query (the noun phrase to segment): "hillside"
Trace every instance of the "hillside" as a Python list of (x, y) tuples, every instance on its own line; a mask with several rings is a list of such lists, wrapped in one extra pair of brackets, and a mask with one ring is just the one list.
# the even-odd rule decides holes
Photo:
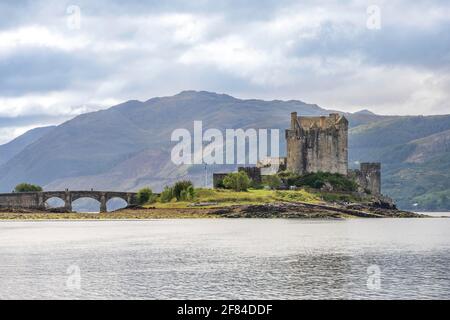
[[(47, 189), (87, 189), (134, 190), (149, 185), (156, 191), (161, 190), (163, 186), (181, 178), (191, 179), (199, 186), (204, 185), (204, 166), (177, 167), (170, 162), (170, 149), (175, 144), (170, 141), (171, 132), (179, 127), (192, 130), (193, 120), (202, 120), (205, 128), (281, 128), (281, 153), (285, 150), (283, 131), (289, 126), (290, 112), (296, 111), (300, 116), (327, 115), (330, 111), (313, 104), (309, 104), (299, 101), (282, 101), (242, 100), (226, 95), (207, 92), (186, 91), (174, 96), (154, 98), (144, 102), (129, 101), (106, 110), (81, 115), (46, 132), (40, 137), (23, 144), (16, 153), (0, 166), (0, 191), (8, 191), (18, 183), (25, 181), (42, 185)], [(383, 189), (385, 193), (394, 197), (403, 208), (411, 208), (414, 203), (419, 203), (422, 209), (432, 208), (436, 198), (443, 199), (437, 209), (450, 209), (445, 200), (450, 191), (447, 184), (450, 165), (448, 148), (440, 148), (441, 141), (447, 141), (450, 128), (450, 116), (414, 117), (402, 117), (380, 116), (365, 110), (352, 114), (345, 114), (350, 122), (350, 159), (352, 163), (359, 161), (383, 161)], [(224, 170), (218, 167), (209, 169), (209, 180), (213, 170)]]
[(39, 139), (48, 133), (56, 127), (53, 126), (46, 127), (42, 127), (33, 129), (28, 131), (22, 135), (13, 140), (6, 144), (0, 146), (0, 165), (5, 163), (11, 159), (23, 150), (27, 146), (31, 144)]
[(383, 182), (383, 192), (396, 199), (400, 207), (407, 209), (426, 210), (450, 210), (450, 115), (442, 116), (416, 117), (400, 117), (381, 121), (356, 127), (350, 130), (350, 148), (349, 156), (351, 162), (372, 160), (382, 162), (383, 166), (382, 176)]

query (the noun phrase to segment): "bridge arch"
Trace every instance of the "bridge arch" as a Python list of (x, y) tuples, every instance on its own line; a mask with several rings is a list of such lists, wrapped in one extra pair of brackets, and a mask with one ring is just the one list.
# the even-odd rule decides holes
[(61, 207), (67, 208), (66, 209), (71, 211), (71, 200), (69, 195), (65, 192), (56, 191), (54, 192), (44, 192), (38, 193), (38, 199), (39, 207), (43, 207), (46, 208), (48, 204), (48, 200), (55, 199), (59, 199), (65, 204)]
[(78, 212), (85, 212), (97, 213), (101, 212), (101, 203), (98, 198), (85, 196), (79, 196), (81, 197), (76, 197), (72, 199), (71, 206), (73, 211)]
[(44, 202), (44, 206), (46, 209), (51, 208), (64, 208), (66, 205), (66, 203), (64, 199), (60, 197), (55, 196), (53, 197), (47, 197), (45, 201)]
[(125, 208), (129, 205), (126, 198), (124, 197), (108, 197), (108, 199), (106, 203), (107, 211), (110, 212), (111, 212)]

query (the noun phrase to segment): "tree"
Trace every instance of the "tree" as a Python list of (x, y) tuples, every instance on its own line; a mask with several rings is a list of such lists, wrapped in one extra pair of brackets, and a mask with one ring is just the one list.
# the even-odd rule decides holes
[(230, 173), (224, 177), (223, 182), (225, 188), (240, 192), (241, 191), (247, 191), (251, 183), (250, 179), (246, 173), (242, 171), (235, 173)]
[(43, 191), (42, 187), (41, 187), (37, 185), (25, 183), (20, 183), (22, 184), (18, 184), (15, 188), (15, 192), (21, 193), (26, 192), (39, 192)]
[(149, 188), (142, 188), (144, 189), (140, 189), (137, 194), (137, 199), (138, 203), (142, 205), (143, 204), (148, 203), (152, 197), (153, 193), (151, 189)]

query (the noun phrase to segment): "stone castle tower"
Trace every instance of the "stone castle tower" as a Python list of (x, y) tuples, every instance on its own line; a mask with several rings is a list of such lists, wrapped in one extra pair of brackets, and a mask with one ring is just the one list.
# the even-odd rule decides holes
[(286, 130), (287, 154), (287, 170), (295, 173), (302, 174), (321, 171), (324, 172), (339, 173), (344, 175), (348, 175), (348, 122), (346, 118), (336, 113), (330, 114), (327, 118), (326, 116), (314, 117), (298, 117), (296, 111), (291, 114), (291, 125), (290, 129)]

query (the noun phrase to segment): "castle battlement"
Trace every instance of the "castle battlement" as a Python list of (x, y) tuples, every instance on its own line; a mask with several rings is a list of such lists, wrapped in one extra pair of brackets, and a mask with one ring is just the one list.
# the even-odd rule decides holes
[(305, 131), (318, 128), (323, 129), (335, 129), (341, 126), (348, 126), (348, 123), (345, 117), (340, 115), (336, 113), (332, 113), (328, 116), (310, 117), (298, 117), (296, 111), (291, 114), (291, 130), (299, 129), (300, 128)]

